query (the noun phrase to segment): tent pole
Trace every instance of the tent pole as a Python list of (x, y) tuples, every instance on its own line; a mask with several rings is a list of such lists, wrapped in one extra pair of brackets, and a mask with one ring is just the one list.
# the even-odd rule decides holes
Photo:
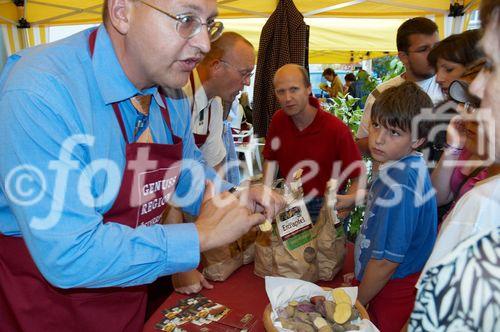
[(317, 9), (303, 14), (304, 17), (310, 17), (324, 12), (333, 11), (339, 9), (348, 7), (359, 4), (360, 3), (366, 2), (368, 0), (355, 0), (353, 1), (347, 2), (327, 7)]

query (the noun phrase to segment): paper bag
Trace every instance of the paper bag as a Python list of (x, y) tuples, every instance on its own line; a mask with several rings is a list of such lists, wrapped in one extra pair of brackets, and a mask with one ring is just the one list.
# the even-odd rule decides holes
[[(294, 187), (295, 196), (293, 201), (282, 214), (278, 214), (271, 233), (259, 232), (255, 243), (255, 266), (254, 273), (259, 276), (280, 276), (305, 280), (313, 282), (319, 280), (332, 280), (342, 267), (346, 253), (345, 243), (346, 239), (341, 226), (336, 217), (333, 207), (331, 196), (326, 197), (325, 202), (315, 223), (308, 223), (304, 221), (301, 228), (299, 217), (310, 218), (301, 195), (301, 188), (295, 182)], [(336, 191), (336, 183), (329, 183), (329, 196)], [(287, 233), (288, 227), (292, 227), (292, 239), (289, 238)]]

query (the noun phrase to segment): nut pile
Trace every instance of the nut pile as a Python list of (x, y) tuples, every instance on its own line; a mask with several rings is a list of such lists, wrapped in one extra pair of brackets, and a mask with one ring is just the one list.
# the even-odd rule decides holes
[(357, 325), (352, 324), (352, 321), (359, 319), (360, 315), (357, 309), (351, 304), (351, 300), (345, 291), (341, 289), (332, 290), (333, 301), (326, 300), (324, 296), (314, 296), (308, 301), (297, 302), (292, 300), (287, 307), (278, 310), (278, 317), (283, 327), (292, 331), (307, 332), (341, 332), (345, 331), (360, 330)]

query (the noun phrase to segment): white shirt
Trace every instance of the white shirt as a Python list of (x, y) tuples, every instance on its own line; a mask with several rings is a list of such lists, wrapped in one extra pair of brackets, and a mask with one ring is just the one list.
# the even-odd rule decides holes
[(476, 234), (484, 232), (500, 225), (500, 175), (485, 179), (477, 183), (474, 188), (462, 196), (443, 222), (442, 226), (430, 257), (423, 269), (417, 285), (419, 285), (422, 278), (429, 269), (439, 264), (443, 258), (447, 256), (459, 244), (469, 237)]
[[(365, 105), (364, 111), (358, 131), (355, 137), (359, 139), (363, 138), (368, 137), (368, 129), (370, 124), (371, 110), (376, 99), (375, 95), (378, 96), (382, 92), (387, 89), (391, 87), (398, 86), (406, 80), (400, 75), (399, 75), (383, 83), (376, 88), (376, 93), (372, 92), (367, 98)], [(422, 90), (428, 94), (432, 101), (434, 105), (435, 105), (445, 99), (441, 89), (435, 80), (435, 76), (430, 78), (422, 81), (416, 82), (422, 89)]]
[(232, 128), (240, 130), (241, 128), (241, 124), (243, 120), (244, 112), (243, 108), (239, 101), (238, 97), (236, 97), (232, 104), (231, 109), (229, 113), (228, 120), (230, 120), (231, 129)]
[[(223, 106), (220, 98), (216, 97), (209, 100), (203, 87), (196, 69), (193, 71), (195, 91), (193, 100), (193, 93), (190, 80), (183, 88), (184, 92), (190, 100), (190, 108), (194, 102), (193, 112), (191, 118), (192, 133), (204, 135), (210, 132), (205, 142), (200, 148), (206, 161), (209, 166), (214, 167), (223, 161), (226, 155), (226, 149), (222, 138), (223, 126)], [(209, 116), (208, 113), (209, 105), (211, 110), (210, 123), (208, 123)], [(201, 118), (202, 111), (204, 114)]]

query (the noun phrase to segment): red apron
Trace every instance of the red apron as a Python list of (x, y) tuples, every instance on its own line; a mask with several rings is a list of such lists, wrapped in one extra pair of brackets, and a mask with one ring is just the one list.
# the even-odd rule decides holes
[[(210, 133), (209, 127), (211, 118), (211, 102), (208, 109), (208, 114), (207, 133), (205, 134), (199, 134), (193, 133), (195, 143), (198, 148), (200, 148), (206, 141)], [(191, 113), (192, 115), (194, 111), (195, 99), (195, 91), (194, 76), (192, 72), (190, 76), (190, 81), (193, 97), (192, 105), (191, 109)], [(200, 121), (202, 121), (205, 110), (202, 110), (201, 115), (200, 113), (201, 118)]]
[[(371, 321), (379, 328), (381, 332), (399, 332), (408, 320), (413, 310), (416, 294), (416, 284), (420, 275), (420, 272), (401, 278), (391, 279), (373, 299), (369, 303), (367, 310)], [(359, 286), (359, 281), (356, 280), (352, 283)]]
[[(0, 331), (117, 331), (141, 331), (144, 323), (147, 296), (146, 286), (102, 288), (98, 289), (61, 289), (51, 286), (40, 273), (33, 261), (23, 239), (19, 237), (7, 237), (0, 234)], [(162, 114), (172, 135), (173, 144), (164, 144), (128, 143), (122, 117), (117, 104), (112, 104), (123, 135), (126, 142), (126, 162), (121, 185), (118, 195), (112, 207), (103, 217), (104, 221), (123, 224), (134, 228), (140, 225), (150, 225), (158, 223), (177, 182), (180, 167), (170, 167), (182, 159), (182, 140), (173, 134), (168, 113), (165, 108), (161, 108)], [(137, 172), (137, 162), (141, 156), (147, 155), (143, 166), (155, 161), (156, 167), (142, 172)], [(89, 38), (90, 48), (92, 55), (96, 34), (95, 30)], [(131, 197), (132, 192), (139, 193)], [(165, 98), (161, 96), (166, 106)]]

